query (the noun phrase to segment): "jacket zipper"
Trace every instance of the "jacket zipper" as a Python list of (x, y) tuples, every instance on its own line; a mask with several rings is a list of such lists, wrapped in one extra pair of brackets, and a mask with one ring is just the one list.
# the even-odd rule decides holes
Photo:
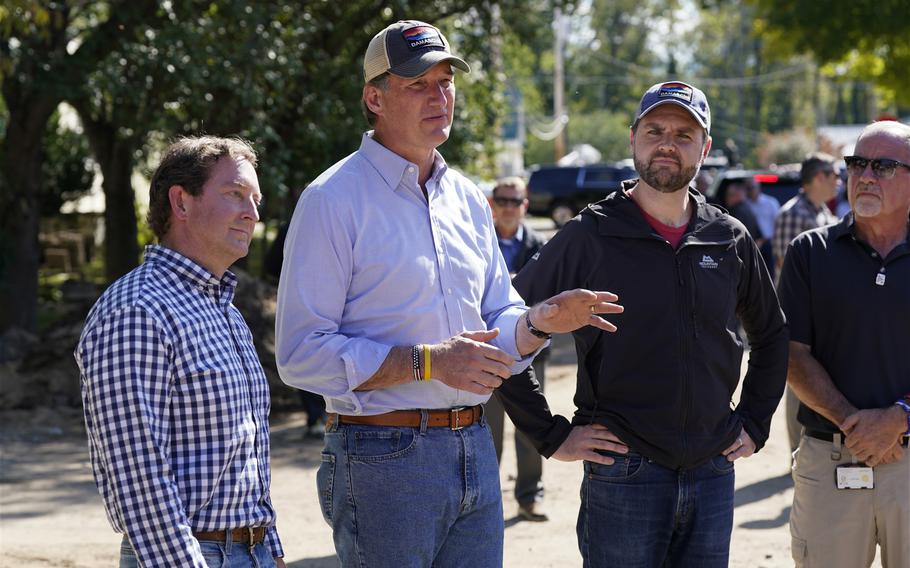
[[(689, 392), (688, 361), (689, 357), (688, 352), (688, 343), (689, 339), (685, 329), (685, 317), (683, 308), (680, 314), (680, 321), (683, 333), (680, 334), (681, 338), (683, 355), (681, 369), (683, 387), (682, 400), (682, 426), (681, 430), (682, 450), (682, 454), (681, 463), (686, 463), (688, 448), (687, 439), (688, 405)], [(677, 299), (678, 300), (685, 298), (685, 286), (679, 253), (685, 245), (684, 244), (677, 249), (675, 254), (676, 270), (681, 293)]]
[(697, 293), (695, 284), (696, 278), (694, 267), (691, 262), (688, 263), (690, 275), (691, 288), (690, 300), (691, 298), (691, 316), (694, 336), (696, 340), (699, 338), (699, 330), (697, 314)]

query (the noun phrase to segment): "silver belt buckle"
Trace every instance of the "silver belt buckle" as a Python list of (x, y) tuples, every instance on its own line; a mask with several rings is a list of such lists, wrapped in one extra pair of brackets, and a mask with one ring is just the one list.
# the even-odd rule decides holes
[(460, 430), (464, 427), (460, 423), (460, 412), (465, 409), (461, 408), (454, 408), (450, 410), (450, 422), (449, 426), (451, 430), (455, 431)]

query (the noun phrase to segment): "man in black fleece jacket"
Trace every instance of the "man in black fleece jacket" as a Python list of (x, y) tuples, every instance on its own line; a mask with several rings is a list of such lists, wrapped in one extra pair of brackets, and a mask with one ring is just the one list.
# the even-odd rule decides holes
[[(574, 333), (579, 363), (574, 421), (550, 414), (544, 398), (530, 378), (518, 375), (505, 382), (499, 392), (509, 415), (543, 454), (565, 460), (585, 459), (577, 531), (585, 566), (727, 566), (733, 514), (734, 461), (760, 450), (769, 435), (770, 420), (783, 392), (787, 367), (787, 330), (772, 282), (755, 243), (741, 223), (710, 203), (690, 185), (710, 148), (710, 112), (704, 92), (682, 82), (655, 84), (644, 95), (630, 132), (633, 156), (639, 179), (626, 182), (622, 190), (585, 209), (579, 217), (567, 224), (517, 276), (514, 285), (530, 305), (569, 288), (608, 290), (618, 294), (626, 312), (609, 317), (619, 327), (615, 335), (584, 327)], [(741, 322), (752, 349), (739, 403), (733, 406), (732, 397), (739, 382), (744, 347), (737, 331)]]

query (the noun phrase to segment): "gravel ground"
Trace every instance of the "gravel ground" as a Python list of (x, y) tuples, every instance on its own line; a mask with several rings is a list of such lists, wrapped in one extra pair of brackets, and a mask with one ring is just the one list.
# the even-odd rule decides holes
[[(111, 531), (92, 479), (79, 410), (45, 411), (0, 413), (0, 566), (90, 568), (116, 565), (120, 537)], [(783, 414), (780, 410), (773, 423), (772, 436), (764, 450), (751, 458), (737, 462), (734, 527), (730, 566), (764, 568), (791, 567), (788, 522), (792, 493)], [(278, 527), (287, 551), (286, 562), (290, 568), (337, 567), (329, 529), (322, 519), (316, 500), (314, 480), (322, 442), (303, 439), (304, 416), (296, 412), (273, 418), (273, 501), (279, 513)], [(505, 516), (505, 567), (581, 567), (575, 536), (575, 523), (579, 501), (580, 465), (546, 461), (544, 479), (547, 494), (544, 509), (551, 521), (543, 523), (522, 522), (516, 516), (517, 506), (512, 497), (515, 468), (514, 450), (509, 442), (503, 459), (502, 480)], [(548, 396), (555, 411), (571, 413), (575, 370), (569, 349), (560, 351), (548, 373)]]

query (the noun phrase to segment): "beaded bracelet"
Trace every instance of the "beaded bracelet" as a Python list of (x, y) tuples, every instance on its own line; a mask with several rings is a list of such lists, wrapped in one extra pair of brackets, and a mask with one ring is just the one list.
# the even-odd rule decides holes
[(412, 369), (414, 380), (419, 382), (421, 380), (420, 363), (420, 346), (415, 344), (412, 348)]

